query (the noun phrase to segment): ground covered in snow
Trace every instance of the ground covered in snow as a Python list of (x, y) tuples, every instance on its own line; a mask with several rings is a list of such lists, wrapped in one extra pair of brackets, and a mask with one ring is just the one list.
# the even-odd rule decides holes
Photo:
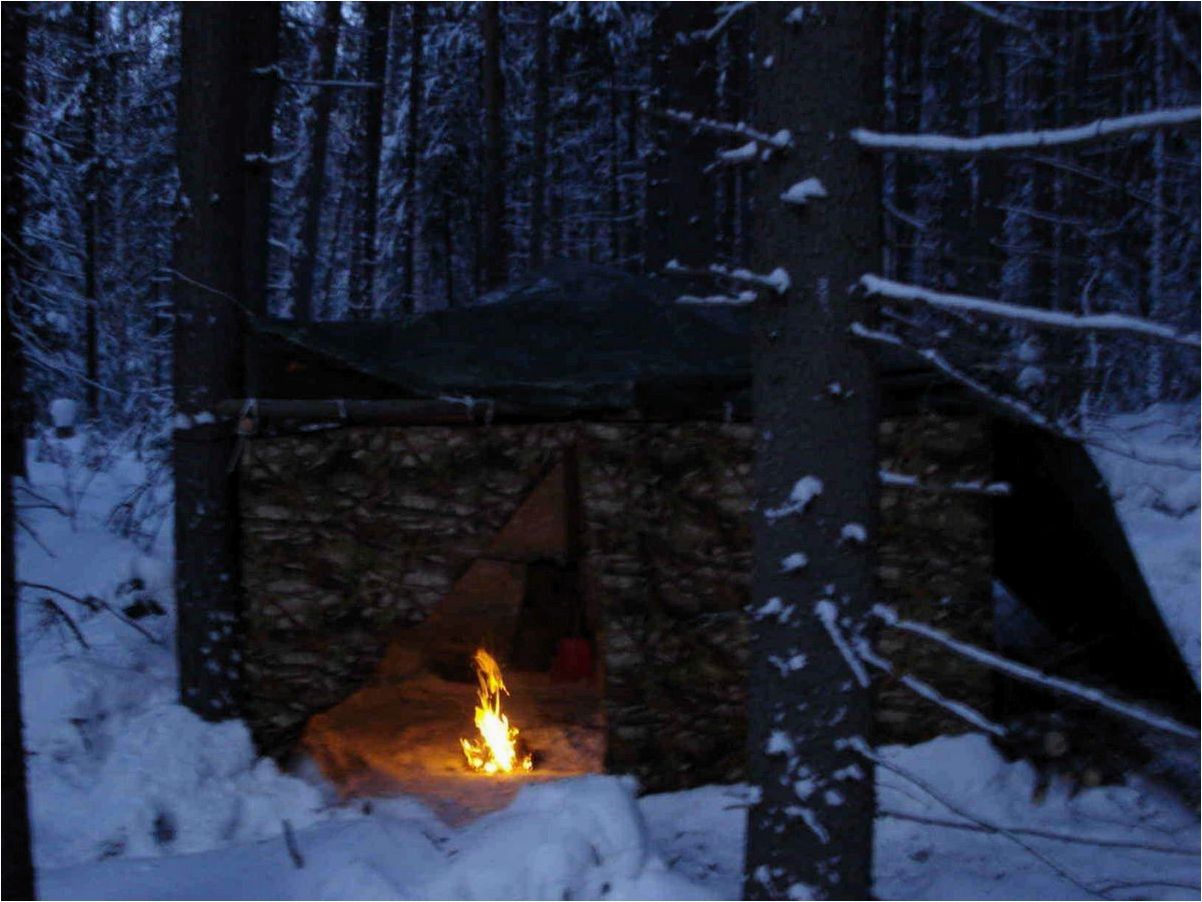
[(1111, 451), (1091, 449), (1092, 456), (1106, 479), (1130, 543), (1167, 626), (1192, 673), (1195, 683), (1199, 683), (1200, 652), (1199, 605), (1202, 558), (1200, 554), (1200, 493), (1198, 405), (1194, 404), (1160, 404), (1140, 413), (1111, 417), (1100, 428), (1132, 444), (1137, 454), (1140, 448), (1163, 452), (1172, 448), (1193, 463), (1193, 469), (1146, 463)]
[[(412, 795), (341, 803), (320, 777), (282, 773), (272, 762), (258, 758), (241, 723), (206, 724), (175, 702), (169, 520), (160, 516), (169, 487), (139, 493), (147, 467), (129, 455), (114, 456), (93, 476), (80, 461), (95, 454), (78, 440), (61, 448), (56, 460), (32, 460), (30, 484), (17, 495), (24, 527), (19, 535), (20, 635), (35, 856), (43, 898), (731, 898), (739, 895), (748, 789), (724, 785), (637, 799), (629, 781), (596, 775), (524, 786), (508, 807), (453, 826)], [(1197, 814), (1161, 788), (1143, 783), (1091, 789), (1074, 796), (1057, 783), (1040, 803), (1033, 801), (1036, 776), (1028, 764), (1005, 762), (982, 735), (969, 735), (880, 752), (897, 770), (880, 769), (875, 886), (881, 898), (1197, 898), (1198, 823)], [(1192, 512), (1164, 481), (1145, 494), (1128, 488), (1120, 501), (1133, 511), (1123, 516), (1136, 545), (1165, 554), (1140, 561), (1184, 613), (1186, 592), (1192, 591), (1195, 674), (1197, 666), (1197, 477), (1194, 473)], [(129, 512), (138, 513), (132, 539), (114, 533)], [(1177, 530), (1192, 531), (1192, 565)], [(1183, 514), (1161, 512), (1166, 503)]]

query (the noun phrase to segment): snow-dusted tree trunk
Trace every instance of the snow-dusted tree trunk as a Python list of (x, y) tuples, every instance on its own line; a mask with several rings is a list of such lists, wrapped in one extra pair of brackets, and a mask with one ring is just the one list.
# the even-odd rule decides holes
[(483, 118), (484, 122), (482, 223), (483, 227), (481, 255), (477, 262), (482, 265), (483, 289), (490, 290), (498, 287), (507, 280), (509, 244), (505, 220), (505, 199), (506, 143), (504, 123), (505, 91), (505, 78), (502, 65), (502, 29), (500, 4), (484, 3), (481, 10), (481, 23), (483, 46)]
[(532, 172), (529, 265), (536, 269), (543, 265), (547, 228), (548, 121), (550, 110), (550, 8), (545, 4), (538, 4), (535, 11), (534, 66), (534, 79), (532, 121)]
[[(761, 795), (749, 814), (744, 891), (748, 898), (867, 898), (870, 894), (874, 795), (872, 765), (847, 740), (870, 738), (872, 698), (862, 666), (850, 651), (850, 632), (862, 626), (872, 602), (878, 487), (876, 437), (878, 411), (874, 371), (864, 350), (853, 342), (847, 329), (863, 303), (853, 295), (858, 267), (880, 265), (882, 237), (878, 166), (847, 137), (857, 122), (882, 122), (883, 7), (867, 4), (829, 4), (808, 10), (800, 23), (785, 23), (786, 7), (759, 4), (757, 60), (773, 60), (758, 73), (760, 130), (791, 129), (796, 146), (760, 171), (753, 265), (759, 272), (785, 266), (792, 280), (789, 291), (760, 301), (754, 340), (758, 512), (754, 521), (756, 557), (751, 615), (752, 651), (749, 715), (749, 772)], [(800, 208), (779, 202), (787, 188), (807, 178), (818, 178), (826, 191)], [(805, 554), (806, 566), (784, 566), (783, 560)]]
[(25, 68), (28, 10), (25, 3), (7, 3), (2, 7), (4, 40), (2, 53), (3, 117), (3, 362), (4, 381), (3, 506), (3, 555), (2, 624), (3, 758), (2, 818), (4, 823), (2, 855), (2, 896), (12, 899), (34, 898), (34, 875), (31, 861), (17, 635), (17, 591), (15, 579), (15, 518), (13, 479), (24, 474), (23, 455), (25, 408), (22, 390), (21, 354), (11, 315), (17, 312), (23, 253), (22, 228), (24, 193), (19, 174), (24, 163), (24, 130), (26, 117)]
[(403, 253), (402, 264), (402, 309), (408, 314), (416, 310), (416, 279), (415, 266), (418, 235), (418, 173), (423, 143), (424, 58), (426, 8), (423, 3), (410, 3), (410, 8), (408, 104), (403, 195), (404, 213), (402, 227)]
[(364, 173), (359, 227), (356, 237), (349, 311), (354, 319), (367, 319), (372, 316), (375, 304), (376, 273), (378, 258), (377, 237), (384, 106), (385, 101), (388, 49), (392, 3), (379, 2), (367, 4), (364, 23), (367, 33), (367, 81), (376, 86), (368, 93), (364, 138)]
[[(293, 318), (308, 322), (313, 316), (313, 288), (318, 249), (330, 125), (334, 96), (333, 89), (317, 87), (314, 91), (311, 108), (312, 124), (312, 142), (308, 172), (306, 178), (306, 206), (301, 231), (301, 253), (295, 263), (294, 278)], [(317, 81), (334, 79), (343, 5), (336, 1), (323, 3), (322, 26), (317, 38), (318, 60)]]
[(264, 310), (268, 216), (265, 203), (270, 167), (252, 162), (254, 154), (268, 154), (273, 108), (269, 80), (253, 71), (275, 64), (280, 5), (254, 2), (238, 7), (199, 3), (184, 6), (181, 21), (181, 77), (177, 104), (180, 189), (183, 207), (174, 247), (174, 377), (176, 416), (174, 443), (177, 616), (177, 647), (182, 701), (205, 717), (216, 719), (237, 714), (240, 678), (239, 625), (240, 611), (235, 484), (229, 471), (233, 450), (233, 424), (214, 418), (216, 403), (243, 395), (243, 320), (246, 310)]

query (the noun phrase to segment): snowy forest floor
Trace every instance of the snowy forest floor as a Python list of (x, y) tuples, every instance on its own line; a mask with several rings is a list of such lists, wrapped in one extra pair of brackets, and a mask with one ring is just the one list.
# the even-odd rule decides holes
[[(24, 709), (35, 853), (42, 898), (736, 898), (740, 893), (747, 787), (721, 786), (637, 798), (628, 779), (593, 775), (523, 786), (510, 805), (467, 822), (407, 794), (342, 802), (314, 768), (291, 775), (257, 755), (241, 722), (205, 723), (177, 703), (172, 639), (171, 532), (168, 483), (131, 498), (146, 481), (146, 467), (128, 454), (115, 455), (94, 472), (79, 439), (61, 444), (58, 461), (32, 460), (29, 485), (19, 490), (18, 577), (25, 582), (20, 613)], [(973, 734), (880, 751), (886, 759), (980, 821), (1008, 828), (1006, 835), (985, 830), (948, 809), (912, 781), (879, 769), (875, 883), (880, 898), (1198, 898), (1199, 815), (1166, 790), (1140, 779), (1070, 795), (1069, 786), (1057, 782), (1040, 802), (1032, 801), (1037, 776), (1029, 764), (1006, 762), (983, 736)], [(1097, 456), (1165, 618), (1197, 675), (1199, 631), (1198, 474)], [(1111, 424), (1155, 444), (1192, 442), (1197, 434), (1195, 407), (1161, 408)], [(127, 500), (129, 509), (149, 512), (138, 540), (116, 535), (110, 514)]]

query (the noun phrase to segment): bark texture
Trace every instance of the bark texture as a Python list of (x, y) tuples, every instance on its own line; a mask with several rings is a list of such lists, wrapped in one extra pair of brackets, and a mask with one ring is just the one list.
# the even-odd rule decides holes
[[(302, 253), (297, 261), (294, 276), (293, 318), (302, 321), (313, 319), (313, 289), (318, 247), (331, 114), (334, 100), (334, 90), (316, 87), (311, 107), (313, 123), (311, 158), (307, 178), (307, 204), (301, 231)], [(323, 19), (318, 38), (318, 80), (329, 80), (334, 78), (342, 14), (340, 2), (325, 2), (323, 6)]]
[(542, 267), (546, 242), (547, 220), (548, 123), (550, 107), (550, 8), (545, 4), (538, 4), (535, 13), (535, 76), (532, 121), (532, 187), (530, 229), (530, 267), (535, 268)]
[[(882, 8), (866, 4), (829, 4), (808, 11), (803, 26), (787, 26), (777, 6), (757, 6), (757, 58), (775, 61), (759, 73), (759, 117), (755, 125), (771, 134), (784, 127), (794, 134), (795, 150), (759, 172), (759, 221), (752, 263), (759, 272), (785, 267), (792, 288), (760, 303), (753, 341), (754, 392), (757, 432), (757, 511), (752, 517), (756, 552), (752, 597), (748, 748), (749, 779), (760, 788), (760, 799), (749, 811), (744, 892), (747, 898), (866, 898), (870, 896), (874, 789), (871, 764), (840, 742), (858, 737), (871, 742), (872, 700), (822, 623), (825, 610), (845, 637), (859, 630), (874, 599), (874, 544), (878, 536), (877, 382), (867, 354), (852, 343), (847, 327), (866, 306), (848, 293), (860, 274), (881, 264), (880, 190), (876, 164), (858, 151), (847, 135), (858, 123), (882, 121)], [(829, 195), (797, 210), (778, 200), (791, 185), (809, 176), (820, 179)], [(781, 560), (798, 551), (808, 556), (809, 565), (786, 573)], [(844, 527), (855, 523), (867, 533), (867, 543), (845, 538)], [(810, 501), (798, 489), (800, 480), (818, 490)]]
[(424, 37), (426, 17), (425, 3), (410, 3), (410, 66), (408, 92), (408, 113), (405, 157), (404, 212), (402, 231), (403, 248), (402, 271), (402, 308), (405, 313), (413, 313), (416, 309), (415, 287), (416, 283), (415, 257), (418, 229), (418, 171), (423, 143), (421, 125), (424, 94)]
[(481, 11), (482, 35), (484, 45), (483, 74), (484, 131), (482, 199), (483, 227), (481, 254), (483, 289), (489, 291), (507, 282), (509, 242), (505, 218), (505, 188), (506, 146), (504, 124), (505, 84), (501, 58), (503, 38), (499, 3), (483, 3)]
[(364, 139), (364, 175), (360, 208), (360, 221), (353, 267), (349, 313), (355, 319), (370, 319), (374, 312), (376, 272), (378, 260), (377, 239), (379, 200), (379, 187), (388, 50), (392, 4), (387, 2), (367, 3), (365, 17), (367, 36), (367, 80), (377, 86), (368, 93)]

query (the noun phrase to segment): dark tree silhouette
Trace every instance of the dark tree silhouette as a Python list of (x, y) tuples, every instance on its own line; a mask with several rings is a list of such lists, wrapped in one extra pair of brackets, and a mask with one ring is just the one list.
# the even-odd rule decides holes
[(22, 391), (21, 354), (10, 313), (20, 309), (24, 199), (21, 171), (24, 164), (25, 84), (28, 14), (25, 3), (7, 3), (2, 6), (4, 39), (2, 55), (3, 101), (3, 363), (4, 377), (3, 530), (2, 645), (3, 770), (2, 895), (10, 900), (34, 898), (34, 875), (31, 862), (17, 632), (17, 591), (15, 575), (15, 514), (12, 481), (23, 474), (25, 408)]
[[(334, 92), (330, 87), (317, 87), (312, 102), (313, 131), (306, 190), (306, 206), (301, 231), (301, 252), (295, 263), (293, 315), (296, 320), (309, 321), (313, 316), (313, 288), (318, 249), (322, 203), (325, 192), (325, 175)], [(323, 2), (322, 26), (317, 38), (318, 50), (317, 81), (329, 81), (334, 77), (342, 16), (341, 2)]]
[(177, 645), (182, 701), (206, 718), (217, 719), (238, 714), (240, 677), (239, 632), (240, 610), (235, 483), (230, 474), (233, 450), (233, 424), (213, 418), (217, 402), (243, 396), (243, 321), (246, 313), (265, 310), (267, 233), (274, 78), (267, 74), (276, 61), (280, 8), (276, 3), (246, 3), (237, 7), (200, 3), (183, 6), (181, 22), (181, 77), (177, 103), (180, 186), (183, 202), (174, 251), (174, 379), (177, 416), (174, 446), (176, 486)]
[(659, 272), (673, 258), (686, 266), (701, 267), (713, 261), (715, 224), (713, 177), (705, 172), (719, 146), (710, 133), (664, 117), (668, 110), (709, 117), (715, 115), (715, 70), (711, 43), (693, 36), (714, 24), (714, 6), (706, 3), (665, 3), (657, 6), (653, 28), (652, 93), (652, 115), (649, 125), (652, 142), (647, 176), (646, 267), (649, 272)]

